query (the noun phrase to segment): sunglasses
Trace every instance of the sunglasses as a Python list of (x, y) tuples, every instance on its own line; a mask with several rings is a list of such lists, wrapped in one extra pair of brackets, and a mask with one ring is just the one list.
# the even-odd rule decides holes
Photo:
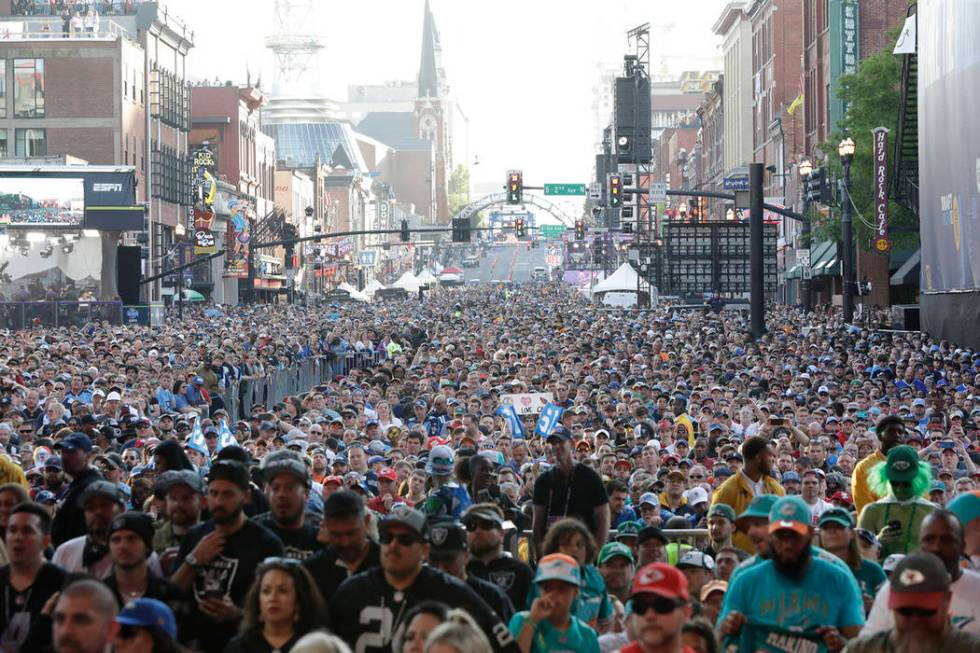
[(659, 596), (655, 596), (651, 598), (638, 597), (631, 599), (631, 612), (642, 616), (652, 609), (655, 613), (663, 615), (671, 613), (684, 604), (676, 600)]
[(140, 632), (144, 630), (144, 628), (139, 626), (125, 624), (120, 626), (118, 633), (119, 638), (125, 640), (130, 640), (138, 636)]
[(491, 521), (474, 519), (466, 522), (466, 525), (469, 530), (498, 530), (502, 527), (496, 523)]
[(424, 543), (423, 539), (416, 535), (408, 533), (400, 533), (396, 534), (387, 532), (379, 535), (379, 542), (383, 545), (389, 545), (395, 541), (397, 541), (400, 546), (409, 547), (417, 544)]
[(922, 608), (912, 607), (901, 607), (894, 610), (904, 617), (911, 617), (928, 618), (934, 616), (937, 612), (935, 609), (931, 610)]

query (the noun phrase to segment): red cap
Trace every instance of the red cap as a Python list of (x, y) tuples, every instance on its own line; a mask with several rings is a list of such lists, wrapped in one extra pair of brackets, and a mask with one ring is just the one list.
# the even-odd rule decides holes
[(380, 470), (377, 474), (378, 479), (386, 479), (392, 481), (396, 481), (398, 477), (396, 472), (392, 468), (386, 467)]
[(322, 484), (325, 486), (332, 483), (342, 487), (343, 483), (343, 479), (339, 476), (332, 475), (325, 478)]
[(440, 445), (451, 445), (452, 443), (450, 439), (441, 438), (434, 436), (430, 437), (427, 443), (427, 449), (431, 450), (434, 447)]
[(646, 565), (639, 570), (634, 578), (630, 593), (631, 598), (639, 594), (650, 593), (669, 598), (678, 598), (684, 601), (689, 601), (688, 581), (683, 572), (668, 564), (656, 562)]

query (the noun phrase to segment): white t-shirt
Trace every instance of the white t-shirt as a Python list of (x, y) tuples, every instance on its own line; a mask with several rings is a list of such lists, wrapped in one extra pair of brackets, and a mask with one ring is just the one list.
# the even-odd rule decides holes
[(834, 507), (832, 504), (818, 497), (814, 504), (808, 504), (811, 511), (812, 519), (812, 525), (817, 526), (820, 516), (826, 511)]
[[(100, 580), (105, 580), (111, 575), (113, 566), (110, 555), (106, 553), (102, 558), (89, 567), (83, 566), (83, 558), (86, 536), (79, 536), (63, 543), (55, 551), (51, 562), (70, 573), (86, 573)], [(148, 562), (150, 572), (159, 577), (164, 577), (157, 554), (153, 552)]]
[[(975, 635), (980, 635), (980, 574), (971, 570), (964, 570), (960, 578), (951, 584), (952, 598), (949, 612), (952, 624), (956, 628)], [(889, 583), (885, 583), (879, 590), (865, 624), (860, 633), (862, 637), (896, 627), (893, 613), (888, 607), (889, 593)]]
[(607, 633), (598, 637), (598, 640), (601, 653), (614, 653), (629, 644), (630, 640), (628, 635), (625, 631), (616, 633)]

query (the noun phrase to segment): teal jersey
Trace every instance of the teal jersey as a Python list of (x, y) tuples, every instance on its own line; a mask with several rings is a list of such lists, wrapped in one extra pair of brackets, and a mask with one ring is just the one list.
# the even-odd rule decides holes
[(754, 653), (826, 653), (827, 649), (821, 637), (813, 632), (805, 633), (790, 631), (772, 626), (756, 624), (750, 622), (743, 625), (738, 634), (734, 636), (727, 636), (723, 639), (721, 650), (725, 653), (739, 653), (744, 651)]
[[(594, 627), (601, 623), (607, 623), (613, 616), (613, 608), (607, 592), (604, 580), (596, 567), (592, 565), (586, 565), (581, 568), (580, 575), (582, 579), (578, 595), (572, 605), (572, 613), (587, 625)], [(530, 609), (534, 599), (538, 597), (540, 593), (536, 584), (533, 584), (527, 598), (526, 608)]]
[(887, 580), (886, 574), (878, 563), (868, 560), (862, 558), (860, 570), (855, 573), (861, 592), (875, 598), (879, 589)]
[[(600, 653), (597, 632), (572, 614), (570, 626), (564, 631), (559, 631), (547, 620), (540, 622), (537, 627), (532, 642), (531, 653)], [(513, 615), (509, 624), (509, 629), (515, 639), (519, 636), (521, 630), (530, 614), (527, 610)]]
[(831, 563), (816, 556), (810, 562), (802, 577), (798, 579), (779, 574), (771, 560), (766, 560), (740, 572), (731, 582), (725, 596), (718, 622), (719, 627), (729, 612), (736, 611), (745, 615), (751, 622), (796, 631), (806, 631), (825, 626), (840, 628), (864, 625), (863, 602), (851, 570), (843, 570)]
[[(857, 587), (857, 581), (853, 572), (847, 564), (840, 558), (826, 550), (816, 545), (811, 545), (811, 553), (813, 559), (821, 559), (848, 573), (855, 581), (855, 586), (859, 591), (861, 588)], [(744, 561), (733, 571), (730, 579), (730, 583), (744, 570), (748, 569), (768, 560), (768, 558), (762, 557), (757, 554), (748, 558)]]

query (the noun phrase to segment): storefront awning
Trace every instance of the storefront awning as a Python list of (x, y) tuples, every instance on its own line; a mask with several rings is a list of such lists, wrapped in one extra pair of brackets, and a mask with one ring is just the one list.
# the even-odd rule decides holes
[(921, 250), (916, 250), (894, 274), (890, 277), (890, 285), (894, 286), (901, 285), (914, 285), (918, 283), (920, 272)]
[(837, 270), (838, 266), (837, 245), (835, 241), (829, 240), (818, 243), (815, 247), (811, 249), (811, 264), (812, 276), (834, 276), (838, 274)]
[(784, 279), (790, 279), (798, 278), (801, 276), (800, 265), (795, 265), (789, 269), (785, 272)]

